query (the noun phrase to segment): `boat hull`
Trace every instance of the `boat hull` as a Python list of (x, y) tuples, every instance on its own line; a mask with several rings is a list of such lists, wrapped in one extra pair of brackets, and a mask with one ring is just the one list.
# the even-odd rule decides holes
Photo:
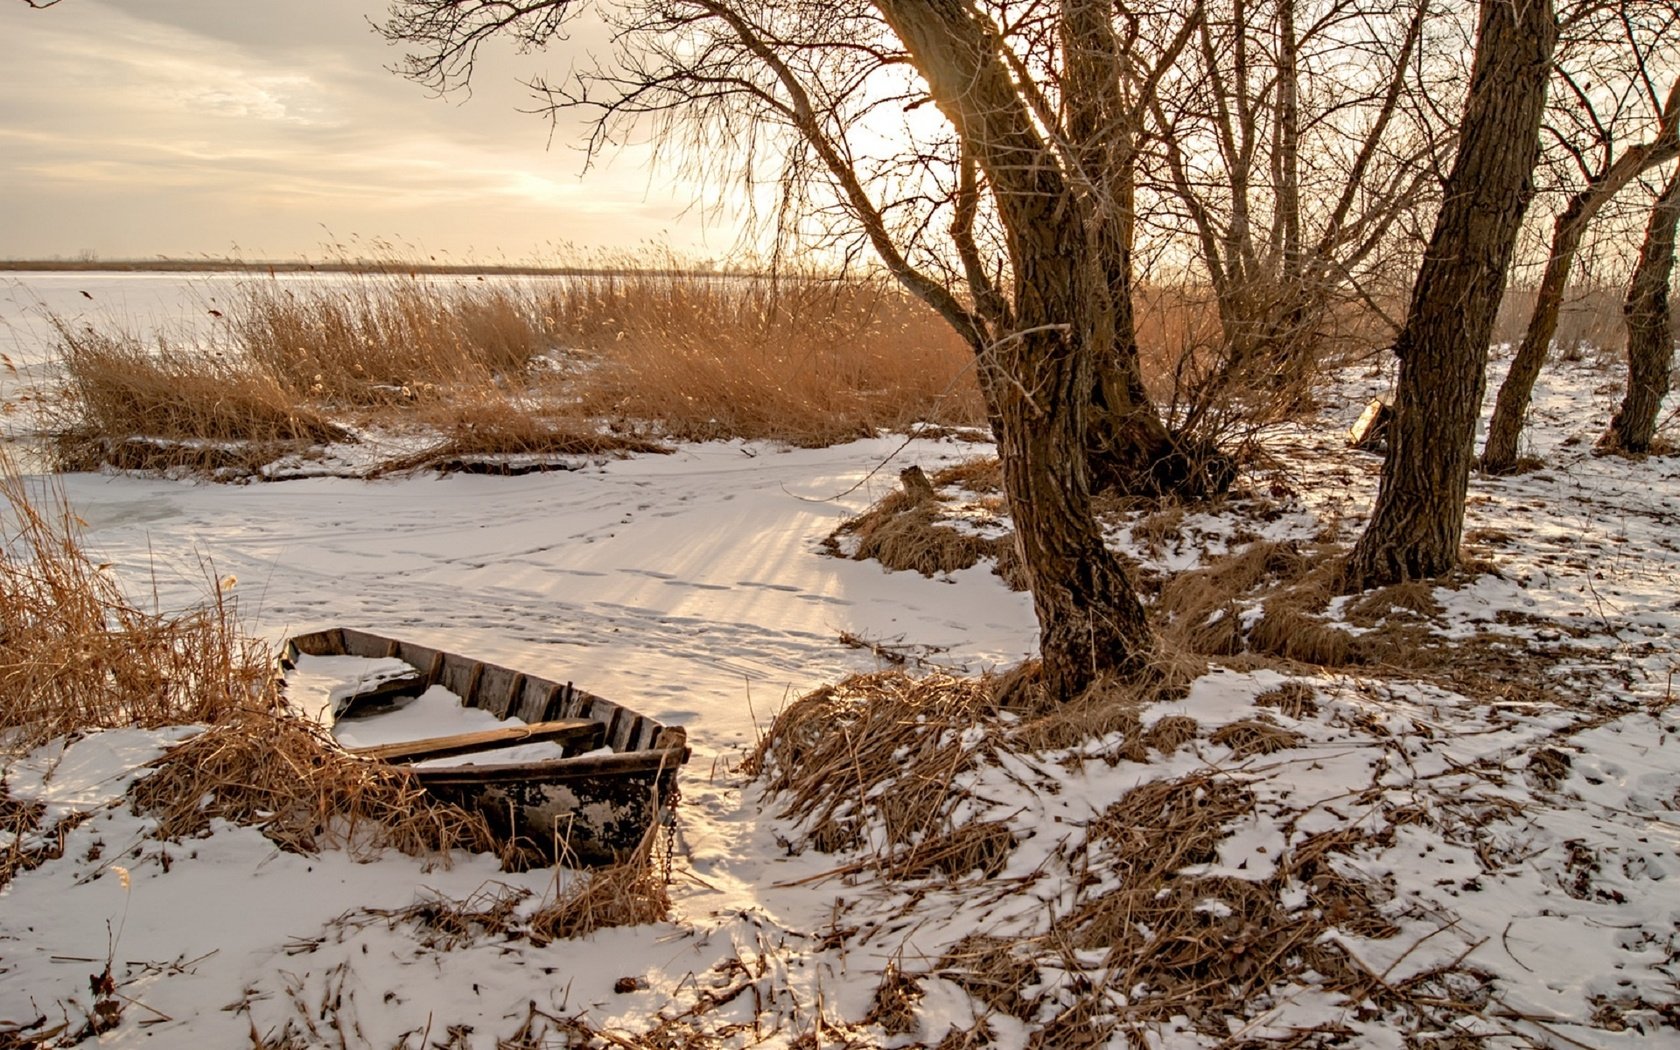
[(586, 718), (601, 726), (585, 746), (596, 750), (543, 761), (495, 763), (493, 750), (471, 764), (413, 766), (394, 761), (436, 798), (482, 814), (498, 837), (516, 852), (551, 862), (595, 865), (614, 862), (638, 848), (660, 822), (669, 819), (678, 798), (677, 772), (689, 756), (685, 731), (583, 691), (574, 686), (433, 648), (350, 628), (335, 628), (292, 637), (283, 648), (282, 668), (294, 667), (299, 655), (398, 658), (418, 669), (414, 692), (439, 684), (460, 696), (464, 705), (533, 723)]

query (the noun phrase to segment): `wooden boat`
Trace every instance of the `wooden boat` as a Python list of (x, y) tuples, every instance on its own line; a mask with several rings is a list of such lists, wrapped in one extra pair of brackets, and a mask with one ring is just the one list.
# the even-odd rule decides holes
[[(295, 667), (300, 655), (398, 658), (415, 671), (382, 680), (343, 701), (346, 715), (441, 685), (460, 697), (464, 706), (480, 708), (500, 718), (523, 720), (487, 731), (352, 750), (371, 760), (401, 765), (433, 796), (483, 814), (495, 832), (523, 851), (534, 851), (549, 861), (607, 864), (637, 847), (657, 820), (668, 818), (677, 799), (677, 770), (690, 757), (684, 731), (572, 686), (444, 651), (351, 628), (335, 628), (293, 637), (286, 642), (281, 659), (282, 673)], [(493, 758), (493, 750), (542, 739), (564, 745), (562, 757), (540, 761), (414, 766), (419, 761), (470, 754)]]

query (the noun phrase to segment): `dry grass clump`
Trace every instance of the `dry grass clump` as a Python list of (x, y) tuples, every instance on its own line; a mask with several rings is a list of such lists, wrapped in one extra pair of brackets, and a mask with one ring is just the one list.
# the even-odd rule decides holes
[(1290, 718), (1299, 720), (1316, 716), (1319, 708), (1315, 693), (1311, 687), (1300, 681), (1289, 681), (1277, 687), (1265, 691), (1256, 696), (1254, 701), (1257, 706), (1273, 708)]
[(1240, 600), (1281, 581), (1297, 579), (1311, 568), (1312, 558), (1290, 542), (1260, 541), (1232, 554), (1213, 559), (1204, 567), (1179, 573), (1164, 583), (1156, 606), (1158, 621), (1164, 621), (1163, 632), (1173, 645), (1207, 655), (1233, 655), (1242, 651), (1246, 644), (1239, 619)]
[(874, 845), (873, 864), (888, 874), (910, 877), (938, 870), (955, 876), (975, 869), (996, 871), (1014, 844), (1004, 826), (957, 820), (957, 811), (967, 796), (957, 781), (994, 745), (992, 732), (971, 733), (986, 726), (993, 707), (989, 682), (939, 673), (917, 678), (894, 670), (850, 677), (801, 697), (777, 716), (745, 767), (781, 802), (780, 816), (799, 822), (804, 834), (798, 847), (830, 852)]
[(842, 549), (842, 537), (854, 538), (853, 560), (876, 560), (889, 571), (910, 570), (927, 576), (966, 569), (989, 557), (995, 560), (995, 571), (1013, 589), (1026, 590), (1026, 571), (1012, 534), (988, 539), (941, 523), (944, 504), (935, 487), (968, 478), (984, 484), (991, 470), (985, 460), (972, 460), (929, 477), (915, 465), (900, 472), (902, 488), (890, 493), (861, 514), (843, 521), (825, 541), (826, 550), (838, 554)]
[[(1203, 567), (1178, 574), (1163, 584), (1157, 608), (1167, 621), (1163, 633), (1177, 646), (1208, 655), (1229, 657), (1244, 653), (1321, 666), (1337, 667), (1366, 662), (1367, 655), (1361, 639), (1315, 615), (1331, 601), (1338, 564), (1329, 550), (1304, 551), (1292, 542), (1258, 541), (1235, 553), (1218, 558)], [(1242, 612), (1259, 602), (1262, 614), (1244, 631)]]
[(969, 459), (940, 469), (931, 476), (932, 483), (937, 487), (955, 486), (978, 494), (1000, 494), (1003, 490), (1001, 463), (996, 456), (984, 456)]
[(356, 856), (370, 856), (391, 847), (412, 855), (445, 854), (454, 849), (495, 850), (495, 843), (483, 818), (432, 798), (402, 769), (353, 757), (333, 743), (317, 722), (284, 712), (246, 711), (176, 746), (154, 762), (155, 772), (135, 784), (129, 795), (137, 811), (157, 818), (159, 836), (174, 839), (202, 834), (213, 817), (256, 827), (283, 849), (301, 854), (342, 847)]
[(657, 421), (670, 437), (699, 440), (733, 437), (780, 440), (807, 446), (830, 444), (921, 421), (972, 426), (985, 421), (969, 349), (935, 313), (888, 282), (868, 279), (827, 279), (809, 275), (766, 277), (629, 274), (572, 280), (557, 288), (550, 307), (568, 342), (595, 360), (578, 382), (585, 413), (617, 419)]
[(1443, 609), (1434, 592), (1439, 585), (1433, 580), (1404, 582), (1374, 589), (1360, 595), (1348, 604), (1346, 614), (1348, 621), (1360, 627), (1372, 627), (1397, 614), (1426, 619), (1439, 616)]
[(365, 275), (304, 286), (260, 281), (244, 283), (228, 320), (244, 356), (291, 395), (339, 406), (388, 405), (433, 398), (446, 389), (481, 387), (500, 376), (521, 375), (530, 360), (554, 343), (552, 323), (534, 297), (503, 286), (457, 284), (419, 277)]
[(923, 997), (922, 989), (914, 977), (903, 973), (897, 960), (890, 960), (885, 968), (872, 998), (870, 1007), (863, 1019), (863, 1023), (877, 1025), (889, 1036), (903, 1036), (914, 1031), (917, 1023), (916, 1005)]
[(1013, 549), (1012, 539), (989, 539), (960, 531), (940, 523), (940, 502), (936, 499), (916, 499), (901, 491), (894, 491), (860, 515), (843, 521), (831, 538), (831, 548), (838, 549), (840, 537), (855, 537), (854, 560), (875, 560), (891, 571), (916, 571), (927, 576), (968, 569), (1005, 546)]
[(523, 404), (491, 393), (453, 402), (426, 413), (427, 420), (443, 437), (436, 445), (382, 464), (374, 473), (386, 474), (425, 469), (443, 472), (520, 473), (541, 468), (557, 458), (671, 453), (672, 447), (631, 434), (606, 432), (589, 421), (571, 416), (546, 414), (541, 408)]
[(5, 783), (0, 782), (0, 842), (0, 891), (4, 889), (18, 873), (32, 870), (50, 861), (62, 857), (69, 834), (92, 816), (90, 812), (74, 812), (66, 814), (44, 829), (40, 823), (47, 809), (42, 802), (13, 799)]
[(1363, 662), (1363, 649), (1358, 638), (1347, 631), (1292, 608), (1278, 607), (1269, 602), (1263, 614), (1250, 631), (1247, 641), (1251, 651), (1296, 662), (1326, 667), (1341, 667)]
[(1081, 696), (1065, 702), (1051, 705), (1023, 721), (1009, 732), (1010, 743), (1032, 752), (1054, 751), (1072, 747), (1091, 740), (1117, 735), (1117, 747), (1109, 753), (1109, 757), (1143, 761), (1148, 757), (1142, 750), (1142, 726), (1140, 712), (1149, 699), (1150, 690), (1116, 681), (1103, 681), (1094, 685)]
[(648, 924), (662, 921), (670, 911), (669, 871), (656, 857), (662, 822), (655, 818), (636, 849), (613, 864), (576, 873), (553, 901), (545, 904), (531, 916), (529, 927), (531, 941), (539, 947), (553, 940), (586, 936), (600, 929)]
[(438, 951), (449, 951), (488, 937), (507, 939), (516, 934), (519, 924), (517, 913), (520, 905), (530, 895), (529, 891), (499, 883), (487, 883), (465, 898), (459, 900), (428, 890), (414, 904), (398, 909), (372, 909), (336, 920), (338, 925), (361, 926), (360, 914), (385, 919), (389, 930), (405, 924), (414, 927), (421, 946)]
[(1154, 722), (1142, 735), (1141, 744), (1168, 757), (1200, 736), (1200, 725), (1194, 718), (1184, 715), (1168, 715)]
[(1259, 754), (1270, 754), (1296, 746), (1300, 743), (1300, 736), (1269, 719), (1263, 717), (1238, 721), (1222, 726), (1209, 737), (1212, 743), (1230, 748), (1236, 758), (1244, 758)]
[(10, 507), (0, 527), (5, 556), (0, 558), (0, 734), (6, 748), (24, 750), (65, 734), (93, 728), (166, 725), (220, 720), (244, 708), (261, 708), (273, 703), (272, 658), (265, 646), (240, 635), (233, 600), (219, 582), (211, 581), (212, 596), (202, 605), (176, 614), (145, 612), (130, 602), (116, 578), (84, 551), (77, 519), (58, 490), (31, 493), (26, 482), (0, 459), (0, 495)]
[(297, 399), (271, 377), (238, 357), (162, 342), (152, 349), (125, 335), (108, 335), (59, 323), (59, 353), (64, 386), (57, 396), (40, 401), (51, 454), (61, 470), (93, 469), (107, 461), (125, 469), (188, 466), (209, 470), (258, 457), (262, 463), (305, 444), (351, 440), (349, 433)]

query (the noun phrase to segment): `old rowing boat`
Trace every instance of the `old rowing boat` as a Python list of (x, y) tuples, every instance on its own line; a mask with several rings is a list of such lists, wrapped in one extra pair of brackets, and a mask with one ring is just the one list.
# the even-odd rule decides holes
[[(438, 684), (460, 697), (463, 706), (479, 708), (510, 723), (504, 728), (356, 749), (352, 753), (402, 767), (435, 797), (483, 814), (495, 832), (519, 849), (555, 861), (589, 864), (609, 863), (636, 848), (656, 822), (669, 817), (677, 798), (677, 770), (689, 757), (685, 731), (566, 684), (438, 649), (351, 628), (334, 628), (291, 637), (281, 653), (282, 674), (296, 666), (302, 656), (349, 656), (399, 659), (413, 671), (386, 677), (340, 700), (341, 714), (414, 696)], [(563, 745), (562, 757), (536, 761), (496, 762), (497, 749), (546, 740)]]

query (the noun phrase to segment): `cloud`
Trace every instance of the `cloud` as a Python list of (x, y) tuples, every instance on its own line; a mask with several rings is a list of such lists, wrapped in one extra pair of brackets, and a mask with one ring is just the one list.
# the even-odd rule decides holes
[[(680, 215), (697, 192), (676, 178), (649, 179), (646, 150), (630, 150), (600, 171), (580, 179), (581, 157), (565, 146), (573, 129), (561, 127), (550, 152), (546, 124), (518, 110), (530, 104), (518, 81), (570, 56), (516, 58), (511, 50), (488, 53), (471, 100), (438, 100), (384, 69), (395, 56), (366, 23), (383, 12), (384, 0), (289, 0), (284, 4), (231, 4), (216, 0), (81, 0), (36, 13), (18, 5), (0, 5), (0, 232), (0, 256), (68, 254), (90, 248), (106, 256), (223, 253), (235, 244), (269, 256), (317, 253), (325, 229), (352, 229), (455, 253), (473, 250), (516, 259), (562, 239), (608, 246), (667, 236), (681, 248), (701, 239), (694, 220)], [(722, 231), (711, 240), (728, 245), (734, 232)]]

